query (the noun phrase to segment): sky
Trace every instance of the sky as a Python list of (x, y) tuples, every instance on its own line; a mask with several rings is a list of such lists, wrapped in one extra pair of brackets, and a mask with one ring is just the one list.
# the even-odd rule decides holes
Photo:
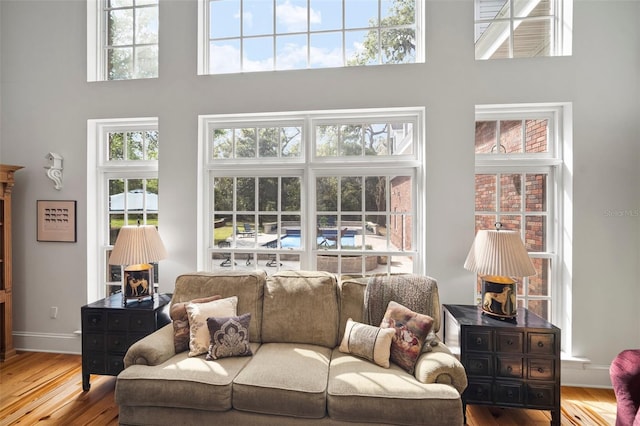
[[(210, 2), (210, 65), (214, 72), (240, 72), (240, 61), (243, 57), (245, 71), (274, 70), (274, 51), (276, 58), (275, 69), (294, 69), (307, 68), (307, 55), (311, 58), (310, 67), (330, 67), (343, 66), (344, 60), (362, 49), (362, 42), (367, 34), (371, 18), (377, 21), (379, 4), (378, 0), (343, 0), (321, 0), (310, 0), (310, 9), (307, 11), (307, 0), (246, 0), (242, 1), (243, 13), (243, 20), (240, 15), (240, 0), (216, 0)], [(384, 17), (394, 0), (380, 0), (380, 8)], [(309, 49), (307, 49), (307, 23), (311, 32)], [(241, 34), (245, 36), (242, 55), (240, 39)], [(274, 2), (277, 13), (277, 20), (274, 16)], [(350, 30), (343, 33), (343, 20), (345, 29)], [(273, 40), (274, 28), (277, 35)], [(343, 52), (343, 34), (345, 47)]]

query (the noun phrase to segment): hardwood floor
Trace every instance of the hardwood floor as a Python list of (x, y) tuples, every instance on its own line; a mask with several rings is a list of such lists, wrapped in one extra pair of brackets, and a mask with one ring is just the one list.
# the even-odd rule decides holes
[[(118, 425), (118, 408), (114, 401), (115, 376), (91, 376), (91, 389), (87, 392), (82, 392), (81, 357), (76, 355), (24, 352), (0, 365), (0, 425), (33, 424), (41, 423), (56, 425)], [(611, 389), (562, 387), (563, 426), (606, 426), (615, 424), (615, 397)], [(550, 415), (547, 411), (492, 408), (470, 405), (467, 410), (468, 426), (526, 426), (549, 425)]]

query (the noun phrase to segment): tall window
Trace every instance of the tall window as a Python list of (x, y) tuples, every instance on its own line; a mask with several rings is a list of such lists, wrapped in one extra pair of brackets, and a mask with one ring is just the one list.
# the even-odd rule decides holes
[(228, 269), (253, 269), (282, 270), (313, 269), (358, 275), (420, 271), (423, 267), (421, 257), (417, 256), (424, 244), (414, 225), (423, 221), (422, 203), (424, 198), (422, 150), (422, 110), (409, 109), (363, 110), (340, 113), (322, 111), (251, 116), (201, 116), (201, 158), (204, 172), (201, 183), (204, 213), (199, 234), (205, 236), (200, 243), (200, 267), (207, 270)]
[[(88, 227), (94, 229), (96, 237), (95, 243), (88, 244), (90, 255), (90, 263), (95, 263), (95, 269), (88, 268), (90, 274), (96, 274), (89, 280), (100, 284), (96, 290), (98, 299), (110, 295), (121, 290), (121, 266), (108, 265), (108, 259), (120, 229), (125, 225), (148, 224), (158, 226), (158, 166), (159, 144), (157, 119), (125, 119), (121, 120), (89, 120), (89, 182), (96, 182), (89, 186), (88, 204), (92, 204), (88, 209)], [(154, 282), (159, 282), (156, 275)]]
[(158, 6), (158, 0), (87, 0), (88, 66), (88, 81), (116, 80), (150, 78), (158, 78), (158, 33), (159, 29)]
[(421, 21), (423, 0), (199, 0), (199, 74), (212, 74), (275, 70), (338, 67), (364, 65), (413, 63), (422, 61)]
[[(537, 272), (535, 276), (522, 279), (518, 277), (517, 302), (545, 318), (552, 320), (553, 304), (560, 303), (560, 232), (562, 224), (560, 199), (562, 154), (560, 135), (562, 112), (561, 108), (496, 108), (483, 106), (476, 109), (476, 133), (475, 138), (476, 168), (475, 183), (476, 187), (475, 210), (476, 231), (483, 229), (493, 229), (498, 221), (506, 229), (514, 230), (520, 233)], [(477, 293), (481, 290), (478, 284)]]
[(475, 59), (519, 58), (541, 56), (571, 56), (572, 0), (475, 0)]

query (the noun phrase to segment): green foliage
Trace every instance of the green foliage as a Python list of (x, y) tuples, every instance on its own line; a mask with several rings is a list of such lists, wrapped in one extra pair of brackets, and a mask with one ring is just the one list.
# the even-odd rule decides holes
[[(364, 50), (358, 53), (352, 58), (348, 60), (348, 65), (363, 65), (374, 63), (394, 64), (411, 62), (415, 56), (415, 31), (413, 27), (408, 27), (415, 24), (415, 0), (395, 0), (389, 11), (389, 15), (381, 20), (382, 31), (370, 30), (364, 40)], [(387, 29), (384, 27), (392, 27)]]

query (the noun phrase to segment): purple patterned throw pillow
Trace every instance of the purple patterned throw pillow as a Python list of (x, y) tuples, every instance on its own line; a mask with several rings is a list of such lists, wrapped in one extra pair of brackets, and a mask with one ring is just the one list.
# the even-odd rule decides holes
[(249, 340), (249, 327), (251, 319), (251, 313), (246, 313), (242, 315), (231, 317), (212, 317), (207, 319), (207, 324), (211, 338), (211, 343), (206, 358), (208, 360), (214, 360), (227, 357), (244, 356), (252, 356)]

